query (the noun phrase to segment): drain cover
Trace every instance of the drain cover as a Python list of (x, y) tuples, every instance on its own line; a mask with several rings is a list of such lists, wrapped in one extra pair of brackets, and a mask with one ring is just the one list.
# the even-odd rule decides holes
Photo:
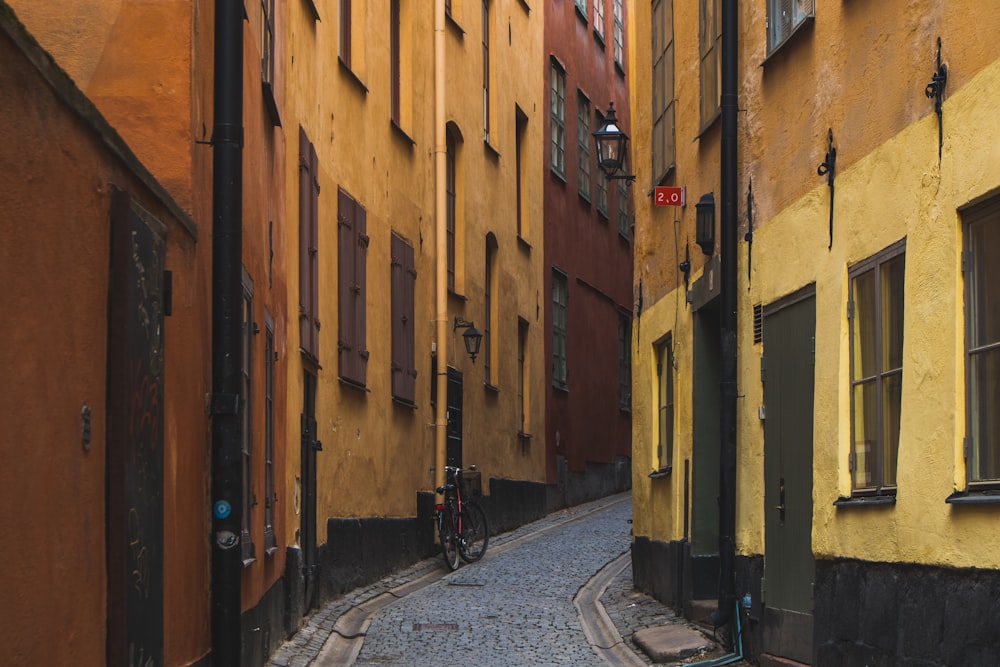
[(431, 631), (458, 630), (458, 625), (454, 623), (416, 623), (413, 627), (413, 631)]

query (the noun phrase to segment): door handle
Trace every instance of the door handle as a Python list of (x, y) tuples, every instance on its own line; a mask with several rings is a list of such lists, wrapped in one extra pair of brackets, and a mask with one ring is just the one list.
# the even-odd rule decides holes
[(784, 480), (782, 477), (779, 481), (779, 504), (774, 508), (779, 511), (780, 515), (780, 520), (783, 522), (785, 518), (786, 505), (785, 504), (785, 485)]

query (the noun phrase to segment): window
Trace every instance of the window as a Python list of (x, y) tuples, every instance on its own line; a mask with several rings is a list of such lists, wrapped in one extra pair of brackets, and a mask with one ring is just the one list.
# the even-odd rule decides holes
[(652, 136), (652, 163), (654, 182), (660, 183), (675, 163), (675, 121), (674, 86), (673, 0), (654, 0), (652, 7), (652, 117), (653, 121)]
[(814, 0), (767, 0), (767, 28), (768, 56), (776, 50), (809, 18), (814, 16)]
[(275, 32), (274, 17), (274, 0), (261, 0), (261, 31), (260, 36), (261, 58), (261, 72), (264, 102), (274, 126), (280, 126), (280, 120), (274, 92), (274, 77), (275, 49), (274, 36)]
[(528, 216), (526, 210), (528, 199), (524, 195), (525, 170), (524, 151), (527, 144), (527, 116), (517, 105), (515, 109), (516, 126), (515, 168), (516, 172), (516, 217), (518, 238), (525, 239), (528, 232)]
[(494, 377), (493, 370), (499, 362), (497, 354), (499, 348), (494, 323), (498, 321), (497, 317), (499, 301), (496, 290), (498, 273), (497, 262), (498, 243), (495, 235), (491, 232), (487, 234), (485, 248), (485, 278), (483, 348), (485, 383), (489, 386), (498, 385), (498, 379)]
[(366, 210), (343, 189), (338, 189), (338, 259), (339, 301), (338, 324), (339, 376), (344, 382), (362, 387), (366, 385), (366, 367), (369, 354), (366, 348), (366, 258), (369, 238), (366, 234)]
[(518, 386), (518, 431), (521, 435), (530, 433), (527, 416), (527, 410), (529, 395), (527, 380), (528, 376), (527, 367), (527, 344), (528, 322), (522, 318), (518, 318), (518, 350), (517, 354)]
[(624, 70), (624, 11), (623, 0), (613, 0), (613, 18), (614, 22), (613, 29), (613, 41), (614, 45), (613, 49), (614, 61), (618, 67)]
[(851, 269), (849, 273), (850, 293), (848, 308), (851, 332), (851, 386), (852, 448), (850, 464), (854, 490), (857, 495), (890, 494), (895, 492), (900, 420), (903, 352), (903, 337), (905, 241), (901, 241)]
[(589, 201), (591, 196), (591, 182), (590, 165), (591, 161), (590, 146), (592, 139), (589, 122), (590, 114), (590, 102), (583, 93), (578, 91), (577, 119), (578, 133), (578, 191), (581, 197)]
[(567, 275), (557, 269), (553, 269), (552, 276), (552, 315), (553, 383), (556, 387), (566, 389), (568, 382), (567, 353), (567, 316), (568, 296)]
[(630, 312), (619, 310), (618, 323), (618, 346), (619, 386), (618, 390), (619, 406), (622, 410), (629, 410), (631, 406), (631, 356), (632, 324)]
[(340, 0), (340, 47), (339, 56), (344, 65), (350, 69), (352, 65), (352, 0)]
[(574, 0), (576, 10), (580, 17), (586, 22), (588, 15), (588, 0)]
[(551, 128), (551, 169), (565, 179), (565, 71), (553, 57), (550, 68), (550, 106)]
[(274, 323), (270, 314), (265, 310), (265, 415), (265, 427), (264, 431), (265, 445), (265, 504), (264, 525), (265, 553), (272, 556), (277, 550), (277, 546), (274, 528), (274, 511), (277, 498), (275, 490), (274, 467), (274, 383), (276, 358), (274, 328)]
[(252, 280), (244, 267), (242, 274), (242, 285), (243, 289), (242, 308), (241, 403), (242, 436), (241, 449), (242, 471), (242, 533), (241, 537), (242, 559), (245, 566), (254, 561), (255, 553), (250, 530), (252, 523), (251, 513), (254, 502), (252, 467), (252, 437), (253, 433), (252, 390), (252, 359), (254, 323), (253, 318), (253, 285)]
[(446, 224), (447, 246), (447, 286), (450, 291), (456, 291), (456, 263), (457, 207), (457, 189), (456, 185), (457, 175), (456, 154), (457, 142), (453, 132), (447, 132), (446, 141)]
[(416, 272), (413, 246), (394, 232), (391, 237), (391, 345), (392, 349), (391, 368), (391, 389), (393, 398), (408, 405), (415, 405), (416, 378), (417, 374), (415, 363), (415, 292)]
[(318, 160), (316, 151), (303, 130), (300, 126), (299, 151), (299, 305), (300, 347), (303, 354), (315, 364), (319, 363), (319, 345), (318, 250), (318, 205), (320, 188), (318, 178)]
[(656, 346), (656, 363), (658, 406), (658, 436), (656, 464), (658, 471), (666, 472), (672, 469), (674, 437), (674, 370), (672, 350), (672, 337), (669, 336)]
[(482, 39), (483, 61), (483, 107), (484, 141), (490, 143), (490, 6), (490, 0), (482, 0)]
[(699, 0), (700, 9), (699, 34), (700, 78), (700, 122), (703, 129), (712, 123), (719, 113), (720, 107), (721, 74), (720, 61), (721, 39), (721, 19), (720, 0)]
[(603, 44), (604, 39), (604, 5), (606, 0), (594, 0), (594, 16), (593, 20), (595, 33)]
[(965, 222), (966, 265), (965, 280), (966, 288), (967, 368), (967, 437), (966, 466), (970, 489), (978, 487), (1000, 487), (1000, 412), (997, 408), (1000, 404), (1000, 284), (1000, 265), (994, 260), (1000, 252), (1000, 200), (995, 199), (964, 214)]
[(625, 239), (629, 239), (630, 235), (629, 214), (629, 197), (627, 183), (623, 180), (617, 180), (617, 187), (618, 232)]
[(400, 107), (400, 71), (401, 63), (400, 40), (400, 0), (390, 0), (390, 32), (391, 86), (391, 119), (397, 126), (401, 126)]
[[(607, 219), (609, 215), (608, 194), (609, 182), (602, 169), (597, 168), (596, 198), (596, 206), (599, 214)], [(596, 120), (595, 124), (598, 128), (604, 123), (604, 115), (598, 110), (596, 113)], [(595, 161), (600, 156), (595, 155)]]

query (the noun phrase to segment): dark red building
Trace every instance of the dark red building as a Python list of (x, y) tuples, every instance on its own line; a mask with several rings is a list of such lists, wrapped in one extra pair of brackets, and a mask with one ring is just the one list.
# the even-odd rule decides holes
[(549, 506), (570, 505), (628, 488), (631, 480), (631, 334), (633, 309), (631, 185), (624, 179), (608, 180), (598, 168), (592, 133), (600, 127), (611, 103), (623, 129), (629, 131), (629, 102), (627, 81), (626, 4), (623, 0), (548, 0), (545, 10), (545, 44), (549, 117), (545, 129), (547, 152), (544, 194), (544, 224), (546, 353), (548, 358), (546, 394), (546, 474), (551, 490)]

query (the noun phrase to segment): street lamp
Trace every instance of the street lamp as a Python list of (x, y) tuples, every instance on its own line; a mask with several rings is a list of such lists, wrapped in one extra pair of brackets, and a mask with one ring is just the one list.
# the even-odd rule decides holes
[(714, 193), (710, 192), (702, 196), (696, 205), (696, 242), (701, 248), (704, 254), (710, 256), (713, 254), (715, 245), (715, 206)]
[(463, 318), (456, 316), (454, 321), (453, 332), (461, 327), (465, 329), (463, 337), (466, 350), (474, 363), (476, 357), (479, 353), (483, 335), (478, 329), (476, 329), (473, 322), (464, 320)]
[(593, 134), (595, 141), (599, 167), (608, 180), (623, 179), (634, 182), (635, 176), (625, 172), (624, 165), (628, 141), (628, 135), (619, 127), (612, 101), (608, 103), (609, 107), (603, 123)]

